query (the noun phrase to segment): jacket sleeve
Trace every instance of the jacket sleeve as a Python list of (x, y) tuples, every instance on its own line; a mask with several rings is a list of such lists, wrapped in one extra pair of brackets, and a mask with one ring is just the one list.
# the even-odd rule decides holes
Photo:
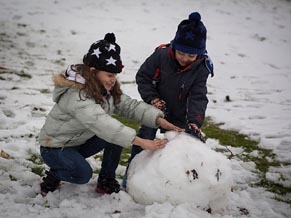
[(133, 99), (128, 96), (124, 94), (121, 97), (121, 102), (117, 106), (114, 112), (119, 115), (128, 119), (130, 119), (149, 127), (154, 128), (158, 128), (158, 126), (156, 123), (156, 119), (159, 117), (164, 117), (164, 116), (163, 112), (151, 105), (141, 101), (137, 101), (136, 99)]
[(100, 104), (96, 104), (93, 100), (87, 99), (84, 101), (79, 99), (79, 96), (77, 92), (69, 94), (72, 95), (68, 97), (66, 102), (63, 102), (62, 108), (63, 108), (80, 122), (81, 125), (93, 132), (99, 137), (108, 142), (119, 145), (123, 147), (129, 147), (134, 139), (136, 135), (136, 131), (135, 130), (124, 125), (120, 122), (112, 117), (104, 111)]
[(160, 54), (159, 50), (157, 50), (150, 56), (149, 56), (141, 66), (136, 75), (136, 82), (138, 86), (138, 90), (141, 97), (145, 102), (150, 103), (150, 101), (154, 98), (159, 97), (159, 95), (153, 83), (153, 79), (156, 72), (156, 71), (160, 65)]
[(207, 93), (207, 81), (209, 73), (203, 64), (201, 64), (201, 65), (198, 70), (199, 70), (199, 73), (194, 82), (191, 88), (191, 90), (188, 98), (188, 102), (187, 109), (188, 107), (187, 114), (187, 119), (189, 123), (195, 123), (200, 129), (204, 121), (205, 115), (205, 114), (208, 102)]

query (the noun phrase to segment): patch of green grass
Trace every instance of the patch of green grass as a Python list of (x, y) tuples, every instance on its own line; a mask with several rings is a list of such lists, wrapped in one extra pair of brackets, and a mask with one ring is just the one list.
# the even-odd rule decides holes
[(125, 125), (134, 129), (137, 131), (139, 128), (140, 124), (134, 121), (124, 118), (119, 116), (113, 115), (113, 118), (117, 119)]
[[(114, 115), (113, 117), (117, 119), (125, 125), (134, 129), (135, 129), (137, 132), (140, 126), (140, 124), (136, 122), (122, 117), (116, 116)], [(123, 148), (123, 149), (120, 160), (120, 164), (124, 166), (127, 166), (129, 157), (130, 157), (131, 149), (131, 147), (127, 148)]]
[(34, 166), (36, 167), (32, 167), (31, 170), (34, 174), (41, 176), (43, 175), (43, 171), (45, 170), (44, 167), (40, 166)]
[(43, 164), (43, 162), (40, 158), (39, 154), (31, 154), (30, 158), (28, 160), (32, 162), (33, 163), (38, 165)]
[(241, 134), (236, 131), (232, 130), (225, 130), (219, 127), (224, 124), (222, 123), (214, 123), (208, 116), (203, 124), (202, 131), (206, 134), (206, 138), (211, 138), (218, 139), (221, 145), (230, 145), (234, 147), (241, 147), (243, 146), (245, 151), (249, 153), (253, 151), (258, 149), (258, 142), (255, 141), (250, 139), (245, 135)]
[(31, 167), (31, 171), (36, 174), (40, 176), (42, 176), (44, 169), (43, 162), (40, 158), (40, 155), (38, 154), (31, 154), (30, 158), (28, 160), (32, 162), (33, 163), (33, 167)]
[(129, 148), (123, 148), (123, 149), (120, 160), (120, 164), (124, 166), (127, 166), (128, 162), (129, 157), (130, 159), (131, 147)]
[(27, 79), (31, 79), (32, 77), (30, 74), (26, 73), (22, 70), (22, 71), (14, 73), (20, 77), (27, 78)]
[[(226, 130), (219, 127), (224, 123), (214, 123), (210, 118), (206, 118), (203, 126), (202, 130), (206, 135), (207, 138), (214, 138), (218, 140), (221, 145), (225, 145), (235, 147), (239, 147), (243, 149), (243, 153), (235, 155), (240, 159), (245, 162), (251, 161), (255, 163), (256, 167), (256, 173), (259, 175), (260, 181), (253, 185), (263, 187), (267, 190), (283, 197), (286, 193), (291, 193), (291, 187), (286, 187), (280, 184), (270, 181), (266, 178), (266, 174), (270, 167), (278, 167), (282, 165), (290, 165), (290, 163), (284, 163), (276, 160), (276, 155), (269, 149), (260, 148), (257, 141), (251, 139), (247, 136), (233, 130)], [(277, 196), (276, 199), (283, 201), (287, 203), (291, 201), (290, 199), (284, 199)], [(254, 156), (249, 153), (257, 151), (258, 155)], [(284, 176), (281, 174), (282, 180), (284, 180)], [(222, 148), (220, 151), (225, 152)]]
[(48, 89), (42, 89), (41, 88), (40, 93), (47, 94), (52, 92)]
[(4, 68), (6, 69), (1, 69), (0, 67), (0, 74), (14, 74), (15, 72), (9, 69)]
[[(1, 69), (0, 72), (0, 74), (14, 74), (20, 77), (31, 79), (32, 77), (30, 74), (26, 73), (22, 70), (18, 72), (19, 71), (16, 71), (8, 69)], [(5, 78), (1, 77), (1, 80), (6, 80)]]
[[(265, 179), (266, 180), (262, 180), (255, 185), (258, 185), (262, 187), (267, 187), (267, 190), (271, 192), (275, 193), (279, 195), (284, 195), (288, 193), (291, 193), (291, 187), (285, 187), (281, 184), (276, 183), (272, 182), (269, 181)], [(289, 199), (290, 200), (291, 202), (291, 199)]]
[[(96, 160), (98, 160), (102, 162), (103, 158), (103, 154), (102, 153), (98, 153), (92, 157)], [(101, 169), (99, 168), (97, 168), (93, 170), (93, 173), (98, 174), (99, 174)]]

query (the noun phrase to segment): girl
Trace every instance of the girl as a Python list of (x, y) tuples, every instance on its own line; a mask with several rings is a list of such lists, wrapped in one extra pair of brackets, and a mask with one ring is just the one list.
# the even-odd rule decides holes
[(61, 74), (54, 76), (53, 80), (55, 85), (53, 94), (54, 106), (48, 115), (39, 135), (40, 146), (40, 152), (44, 161), (50, 168), (46, 176), (41, 184), (41, 193), (44, 197), (49, 191), (53, 192), (59, 185), (60, 181), (65, 181), (77, 184), (83, 184), (88, 182), (92, 176), (92, 170), (86, 159), (104, 149), (102, 167), (98, 179), (96, 191), (100, 193), (105, 193), (109, 194), (120, 191), (120, 184), (115, 180), (115, 171), (118, 165), (123, 147), (128, 147), (132, 144), (138, 145), (145, 149), (155, 150), (163, 148), (167, 142), (166, 140), (153, 140), (143, 139), (137, 136), (135, 130), (124, 125), (117, 120), (111, 117), (112, 113), (123, 117), (137, 121), (149, 127), (156, 128), (161, 127), (168, 130), (184, 131), (183, 130), (165, 120), (163, 112), (141, 101), (137, 101), (122, 93), (119, 83), (116, 78), (117, 74), (121, 72), (123, 67), (120, 55), (120, 47), (115, 41), (115, 35), (112, 33), (107, 33), (103, 39), (92, 44), (88, 52), (83, 58), (83, 64), (72, 65), (66, 71)]

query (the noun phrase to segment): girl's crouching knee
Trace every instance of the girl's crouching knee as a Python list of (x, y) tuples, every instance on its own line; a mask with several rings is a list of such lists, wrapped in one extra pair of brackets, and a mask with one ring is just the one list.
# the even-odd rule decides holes
[(71, 176), (72, 183), (81, 184), (85, 184), (89, 182), (92, 177), (93, 172), (91, 168), (84, 168), (86, 169), (82, 168), (84, 169), (79, 170), (81, 169), (75, 171)]

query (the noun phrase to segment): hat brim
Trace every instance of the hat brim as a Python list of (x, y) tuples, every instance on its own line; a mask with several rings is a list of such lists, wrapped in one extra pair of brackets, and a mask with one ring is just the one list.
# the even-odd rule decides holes
[(202, 55), (205, 54), (205, 48), (201, 48), (199, 49), (183, 45), (181, 44), (173, 43), (171, 44), (173, 49), (176, 50), (183, 52), (183, 53), (192, 54)]

